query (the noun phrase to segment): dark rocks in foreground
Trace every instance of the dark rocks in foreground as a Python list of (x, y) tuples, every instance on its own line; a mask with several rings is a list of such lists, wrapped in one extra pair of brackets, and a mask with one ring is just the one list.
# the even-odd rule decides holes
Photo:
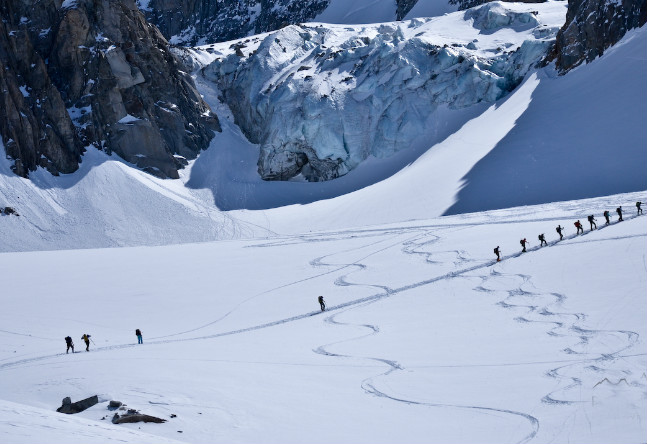
[(64, 398), (62, 402), (62, 406), (57, 409), (57, 412), (68, 414), (75, 414), (83, 411), (97, 404), (98, 402), (98, 397), (99, 396), (95, 395), (88, 398), (72, 403), (70, 397)]

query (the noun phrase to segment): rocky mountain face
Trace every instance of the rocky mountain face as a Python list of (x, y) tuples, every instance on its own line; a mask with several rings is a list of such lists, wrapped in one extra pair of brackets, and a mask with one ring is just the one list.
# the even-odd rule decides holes
[(13, 170), (17, 174), (26, 177), (29, 171), (41, 166), (54, 174), (75, 172), (86, 148), (92, 145), (109, 153), (114, 152), (126, 160), (159, 177), (177, 178), (179, 168), (207, 146), (215, 130), (219, 130), (218, 120), (198, 94), (189, 75), (183, 72), (177, 59), (168, 49), (168, 43), (156, 28), (148, 23), (132, 0), (3, 0), (0, 7), (3, 19), (0, 23), (0, 89), (0, 132), (8, 156), (14, 160)]
[[(138, 4), (150, 22), (156, 25), (171, 43), (192, 46), (201, 44), (226, 41), (275, 30), (291, 24), (295, 24), (312, 20), (329, 6), (330, 0), (183, 0), (179, 1), (163, 0), (138, 0)], [(395, 0), (397, 20), (401, 20), (408, 13), (418, 0)]]
[(643, 26), (647, 21), (647, 0), (569, 0), (565, 26), (558, 33), (554, 50), (549, 60), (555, 60), (557, 68), (563, 73), (584, 62), (589, 62), (602, 55), (605, 50), (619, 41), (628, 30)]

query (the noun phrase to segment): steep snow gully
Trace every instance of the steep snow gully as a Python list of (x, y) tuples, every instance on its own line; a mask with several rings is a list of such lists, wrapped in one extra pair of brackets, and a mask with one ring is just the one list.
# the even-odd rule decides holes
[[(275, 292), (308, 280), (330, 275), (336, 287), (348, 287), (369, 291), (369, 295), (329, 306), (324, 314), (324, 322), (332, 326), (361, 330), (360, 334), (313, 348), (314, 353), (336, 359), (361, 359), (384, 366), (384, 371), (368, 376), (359, 383), (364, 393), (417, 407), (468, 410), (497, 413), (523, 419), (527, 426), (516, 442), (525, 443), (536, 437), (540, 429), (540, 420), (531, 413), (481, 404), (446, 403), (404, 396), (391, 389), (385, 381), (397, 373), (410, 371), (420, 367), (404, 365), (394, 358), (378, 356), (357, 356), (333, 350), (340, 345), (378, 335), (381, 331), (379, 323), (361, 323), (340, 319), (356, 309), (362, 309), (391, 297), (440, 282), (467, 281), (475, 293), (498, 299), (497, 305), (520, 324), (536, 324), (545, 328), (546, 335), (575, 340), (574, 344), (562, 350), (565, 359), (539, 362), (511, 362), (488, 364), (471, 363), (455, 367), (501, 367), (552, 364), (557, 365), (545, 373), (545, 377), (555, 381), (556, 386), (540, 400), (547, 405), (567, 405), (579, 402), (577, 393), (586, 382), (588, 388), (602, 384), (615, 385), (624, 384), (636, 386), (646, 375), (628, 359), (646, 354), (630, 352), (638, 342), (639, 334), (632, 331), (590, 328), (586, 325), (587, 314), (560, 309), (568, 299), (568, 295), (541, 288), (529, 274), (503, 272), (500, 265), (521, 257), (521, 252), (505, 255), (501, 264), (493, 260), (475, 260), (464, 250), (445, 250), (441, 244), (442, 235), (476, 225), (528, 223), (521, 210), (508, 219), (469, 221), (469, 215), (460, 216), (458, 223), (416, 225), (310, 234), (258, 243), (249, 248), (267, 248), (299, 243), (313, 243), (354, 238), (367, 241), (357, 246), (314, 258), (308, 263), (315, 269), (322, 269), (321, 273), (292, 281), (250, 297), (219, 318), (193, 329), (149, 339), (144, 346), (203, 340), (244, 333), (307, 319), (320, 314), (315, 311), (235, 330), (199, 336), (189, 335), (217, 323), (235, 311), (241, 305), (264, 294)], [(361, 282), (362, 273), (370, 269), (369, 258), (383, 253), (394, 254), (398, 251), (406, 256), (421, 258), (424, 264), (446, 266), (453, 263), (453, 269), (421, 281), (391, 286), (372, 280)], [(577, 235), (565, 236), (564, 241), (551, 241), (547, 247), (530, 248), (524, 259), (541, 250), (591, 243), (610, 242), (629, 237), (645, 238), (645, 234), (610, 237), (589, 237), (600, 232), (614, 229), (619, 222)], [(0, 371), (60, 357), (61, 353), (0, 363)], [(130, 344), (94, 348), (94, 354), (135, 346)], [(532, 222), (565, 222), (562, 216), (541, 218)], [(334, 260), (349, 254), (360, 257), (352, 261)], [(625, 224), (641, 216), (625, 216)], [(433, 367), (453, 367), (441, 365)]]

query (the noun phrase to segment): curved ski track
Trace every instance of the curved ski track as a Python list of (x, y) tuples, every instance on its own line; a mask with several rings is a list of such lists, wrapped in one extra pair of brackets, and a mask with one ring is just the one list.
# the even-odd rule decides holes
[[(320, 313), (315, 311), (253, 326), (214, 334), (186, 338), (164, 339), (200, 330), (214, 324), (228, 316), (243, 304), (259, 296), (312, 279), (346, 270), (351, 270), (337, 277), (334, 283), (339, 286), (359, 286), (375, 288), (378, 292), (369, 296), (328, 307), (326, 311), (337, 312), (325, 317), (324, 322), (335, 325), (364, 327), (368, 330), (367, 334), (323, 345), (313, 350), (314, 353), (336, 358), (357, 358), (327, 351), (326, 347), (378, 334), (380, 330), (378, 326), (370, 324), (353, 324), (337, 321), (336, 317), (342, 313), (369, 305), (391, 296), (440, 281), (464, 276), (470, 273), (496, 265), (498, 261), (478, 261), (470, 259), (465, 251), (459, 250), (451, 251), (456, 255), (455, 265), (460, 266), (470, 262), (475, 264), (428, 279), (395, 288), (376, 284), (351, 283), (348, 279), (348, 275), (368, 268), (360, 261), (401, 244), (401, 251), (406, 254), (423, 256), (425, 263), (435, 263), (432, 252), (423, 250), (441, 239), (428, 230), (459, 228), (496, 223), (504, 224), (543, 221), (562, 221), (564, 217), (551, 217), (542, 219), (524, 220), (491, 221), (478, 223), (434, 224), (398, 228), (349, 230), (328, 233), (326, 237), (314, 235), (301, 235), (283, 240), (267, 242), (250, 247), (258, 248), (363, 237), (380, 237), (378, 241), (312, 259), (309, 264), (315, 268), (326, 267), (333, 269), (318, 274), (281, 285), (250, 297), (216, 320), (193, 329), (157, 338), (153, 341), (148, 341), (145, 346), (218, 338), (267, 328), (308, 318)], [(489, 281), (503, 276), (517, 279), (520, 283), (497, 304), (504, 309), (525, 311), (525, 315), (514, 317), (517, 322), (544, 323), (549, 326), (547, 334), (556, 336), (575, 335), (581, 340), (575, 347), (584, 350), (564, 349), (564, 353), (578, 356), (578, 359), (557, 361), (566, 363), (547, 372), (546, 376), (567, 384), (546, 395), (541, 402), (552, 404), (568, 404), (579, 401), (558, 398), (555, 393), (568, 391), (582, 385), (581, 379), (566, 372), (573, 367), (587, 365), (586, 369), (598, 373), (608, 381), (620, 379), (607, 376), (606, 369), (597, 366), (621, 359), (645, 354), (620, 355), (637, 344), (639, 335), (635, 332), (616, 330), (588, 330), (578, 323), (587, 320), (584, 313), (567, 313), (552, 311), (554, 306), (558, 306), (567, 298), (563, 294), (524, 290), (523, 286), (531, 285), (531, 276), (519, 274), (504, 275), (492, 269), (488, 275), (481, 276), (482, 283), (473, 289), (478, 292), (502, 292), (486, 288)], [(404, 399), (387, 393), (376, 387), (374, 380), (405, 369), (397, 361), (376, 357), (361, 357), (385, 366), (386, 371), (362, 380), (361, 387), (366, 393), (411, 405), (435, 408), (451, 408), (497, 412), (525, 418), (529, 424), (529, 431), (518, 443), (530, 442), (538, 433), (540, 425), (538, 419), (527, 413), (484, 406), (445, 404)], [(404, 241), (391, 242), (351, 263), (336, 264), (323, 262), (328, 257), (374, 246), (405, 234), (415, 233)], [(586, 349), (592, 338), (599, 338), (606, 336), (622, 337), (626, 340), (623, 346), (605, 353), (587, 353)], [(0, 371), (48, 360), (66, 354), (58, 353), (13, 361), (0, 364)], [(134, 347), (135, 343), (94, 348), (95, 353)], [(636, 235), (587, 241), (594, 242), (645, 236)], [(591, 231), (586, 231), (581, 235), (564, 236), (564, 241), (586, 236)], [(520, 257), (521, 252), (502, 256), (502, 260)], [(559, 246), (563, 241), (553, 241), (547, 246)], [(528, 249), (528, 254), (543, 247), (536, 246)], [(505, 363), (499, 365), (524, 365), (532, 363)], [(612, 227), (616, 222), (608, 226), (602, 225), (597, 230)], [(627, 216), (626, 221), (639, 216)], [(393, 235), (385, 239), (381, 238), (386, 235)], [(647, 380), (644, 372), (641, 377)]]

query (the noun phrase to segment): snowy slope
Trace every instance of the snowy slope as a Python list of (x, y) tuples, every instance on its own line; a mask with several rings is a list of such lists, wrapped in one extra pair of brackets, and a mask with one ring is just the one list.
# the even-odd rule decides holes
[[(334, 24), (365, 24), (374, 23), (391, 22), (396, 20), (396, 10), (397, 8), (395, 0), (355, 0), (351, 2), (344, 0), (330, 0), (327, 8), (320, 14), (313, 19), (314, 22), (320, 22)], [(458, 10), (456, 5), (450, 5), (447, 0), (419, 0), (404, 18), (408, 19), (422, 17), (434, 17)]]
[[(547, 443), (551, 442), (638, 443), (646, 437), (647, 381), (645, 240), (647, 229), (645, 216), (634, 217), (633, 201), (647, 197), (642, 193), (375, 226), (262, 239), (167, 246), (0, 254), (0, 268), (4, 275), (0, 317), (0, 431), (3, 443), (146, 442), (278, 442)], [(143, 412), (170, 420), (164, 424), (106, 424), (107, 402), (113, 398)], [(623, 204), (626, 219), (595, 230), (574, 238), (573, 220)], [(53, 414), (65, 395), (77, 400), (98, 393), (101, 403), (73, 417)], [(69, 334), (76, 340), (78, 353), (65, 355), (63, 337)], [(94, 342), (88, 354), (81, 345), (80, 334), (91, 333)], [(545, 231), (550, 246), (539, 249), (533, 239)], [(518, 239), (530, 238), (530, 252), (520, 256)], [(566, 226), (566, 240), (556, 243), (556, 224)], [(316, 295), (324, 295), (329, 311), (320, 315)], [(496, 264), (492, 250), (499, 244), (505, 259)], [(144, 345), (136, 345), (134, 328), (143, 329)]]
[[(77, 174), (54, 177), (43, 171), (35, 172), (30, 182), (15, 176), (0, 154), (0, 206), (14, 206), (21, 217), (0, 217), (0, 251), (13, 251), (155, 245), (295, 233), (371, 225), (457, 213), (643, 190), (647, 189), (647, 176), (643, 167), (647, 162), (647, 132), (643, 124), (647, 116), (647, 87), (642, 80), (647, 70), (647, 29), (631, 30), (619, 45), (594, 62), (558, 78), (550, 67), (537, 71), (507, 97), (491, 105), (449, 112), (435, 130), (441, 142), (432, 146), (423, 142), (386, 159), (370, 158), (343, 178), (323, 183), (263, 182), (256, 173), (259, 147), (244, 139), (228, 111), (217, 99), (218, 91), (200, 76), (195, 79), (206, 99), (221, 118), (224, 130), (215, 137), (210, 148), (187, 168), (179, 181), (159, 180), (131, 167), (117, 158), (89, 149)], [(218, 55), (204, 50), (196, 52), (204, 65)]]

